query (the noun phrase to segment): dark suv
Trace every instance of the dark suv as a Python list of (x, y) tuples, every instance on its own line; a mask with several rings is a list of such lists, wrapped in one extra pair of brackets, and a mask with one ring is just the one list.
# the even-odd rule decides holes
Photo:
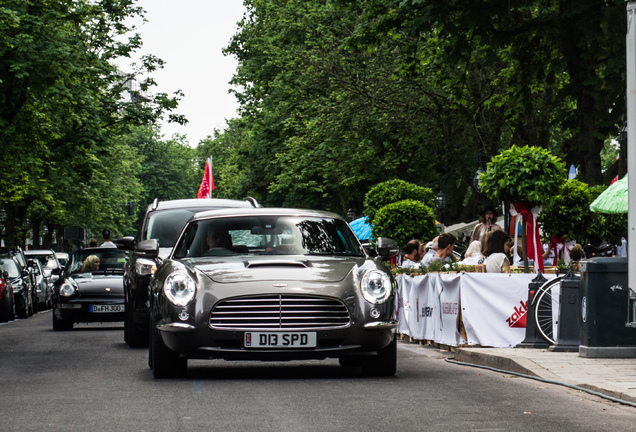
[[(125, 342), (131, 347), (140, 347), (147, 346), (149, 339), (149, 314), (148, 289), (149, 283), (159, 263), (171, 253), (176, 241), (185, 225), (193, 214), (204, 211), (228, 208), (253, 208), (261, 206), (252, 198), (242, 200), (220, 199), (188, 199), (165, 201), (155, 200), (147, 209), (142, 224), (136, 237), (124, 237), (115, 241), (118, 248), (130, 251), (125, 266), (124, 282), (125, 304), (124, 337)], [(148, 246), (148, 240), (157, 240), (159, 244), (159, 257), (153, 258), (148, 254), (153, 252)]]

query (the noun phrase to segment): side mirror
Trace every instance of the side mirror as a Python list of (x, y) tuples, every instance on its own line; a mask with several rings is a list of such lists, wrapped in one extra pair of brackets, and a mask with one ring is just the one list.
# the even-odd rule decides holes
[(4, 279), (7, 280), (9, 276), (7, 269), (6, 271), (5, 269), (2, 273)]
[(155, 239), (145, 240), (141, 241), (136, 244), (134, 249), (140, 256), (151, 259), (156, 259), (159, 255), (159, 242)]
[(379, 237), (376, 242), (376, 248), (379, 256), (384, 257), (389, 257), (398, 255), (400, 253), (400, 249), (396, 241), (389, 238)]
[(127, 236), (114, 240), (114, 242), (118, 249), (127, 250), (133, 250), (135, 245), (134, 244), (134, 237), (132, 236)]

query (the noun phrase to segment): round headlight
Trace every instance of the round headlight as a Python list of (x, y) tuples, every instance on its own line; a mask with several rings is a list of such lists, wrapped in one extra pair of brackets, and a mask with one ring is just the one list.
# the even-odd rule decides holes
[(391, 280), (388, 274), (378, 270), (373, 270), (366, 273), (362, 279), (361, 286), (362, 294), (367, 301), (373, 304), (381, 304), (388, 300), (392, 294), (392, 285)]
[(73, 285), (68, 282), (66, 282), (61, 285), (59, 292), (60, 295), (65, 297), (69, 297), (73, 295), (75, 293), (75, 289)]
[(194, 297), (196, 293), (196, 283), (188, 274), (181, 272), (176, 272), (169, 275), (164, 282), (164, 293), (172, 303), (178, 306), (186, 306)]

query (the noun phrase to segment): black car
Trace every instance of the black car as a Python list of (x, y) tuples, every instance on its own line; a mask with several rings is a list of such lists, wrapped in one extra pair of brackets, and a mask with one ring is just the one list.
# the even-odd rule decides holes
[[(124, 266), (126, 258), (125, 252), (115, 248), (97, 248), (78, 249), (71, 256), (68, 264), (55, 284), (54, 293), (54, 303), (52, 317), (53, 330), (70, 330), (76, 322), (106, 322), (123, 321), (125, 312), (123, 285)], [(58, 273), (59, 269), (52, 272)]]
[(0, 322), (7, 322), (11, 320), (15, 319), (15, 307), (13, 289), (12, 285), (9, 281), (8, 272), (0, 268)]
[(8, 279), (13, 288), (16, 315), (20, 318), (27, 318), (33, 315), (36, 305), (34, 302), (34, 293), (35, 289), (32, 280), (33, 277), (31, 272), (21, 264), (20, 259), (14, 251), (10, 249), (5, 249), (0, 254), (0, 267), (7, 272)]
[[(136, 237), (125, 237), (115, 241), (119, 248), (130, 251), (125, 268), (124, 287), (125, 293), (126, 315), (124, 323), (124, 340), (131, 347), (142, 347), (148, 345), (148, 321), (149, 317), (148, 308), (148, 284), (158, 264), (171, 253), (178, 237), (189, 218), (194, 214), (202, 211), (227, 208), (251, 208), (260, 207), (256, 200), (250, 198), (245, 200), (217, 199), (187, 199), (164, 201), (155, 200), (147, 209), (142, 223)], [(152, 238), (159, 243), (159, 251), (158, 256), (149, 257), (144, 247), (144, 242)]]
[[(262, 360), (267, 361), (338, 358), (343, 367), (360, 367), (368, 375), (391, 376), (396, 373), (396, 355), (395, 282), (388, 268), (379, 260), (368, 256), (345, 220), (333, 213), (306, 210), (269, 209), (230, 209), (199, 213), (190, 219), (172, 252), (158, 267), (150, 283), (151, 342), (149, 352), (149, 363), (156, 378), (184, 376), (188, 359)], [(377, 239), (379, 256), (387, 257), (398, 253), (397, 243), (389, 239)], [(158, 255), (157, 241), (147, 240), (147, 250), (150, 257)]]

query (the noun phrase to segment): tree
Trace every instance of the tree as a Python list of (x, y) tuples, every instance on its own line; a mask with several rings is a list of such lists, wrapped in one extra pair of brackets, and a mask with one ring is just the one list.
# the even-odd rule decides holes
[[(100, 167), (112, 162), (114, 153), (128, 154), (117, 142), (117, 137), (126, 132), (129, 124), (150, 124), (176, 106), (180, 94), (169, 98), (165, 93), (149, 97), (147, 92), (155, 82), (141, 76), (162, 66), (161, 60), (148, 55), (132, 73), (122, 73), (114, 64), (114, 59), (127, 57), (142, 44), (138, 34), (123, 38), (131, 29), (127, 25), (128, 19), (142, 14), (142, 10), (134, 5), (134, 0), (99, 1), (67, 0), (52, 2), (40, 0), (9, 0), (0, 5), (0, 138), (4, 149), (12, 158), (0, 160), (0, 202), (8, 213), (6, 242), (16, 244), (16, 229), (30, 212), (36, 218), (64, 218), (65, 211), (55, 202), (68, 203), (90, 191), (96, 196), (110, 196), (109, 191), (94, 188), (108, 188), (114, 180), (105, 181)], [(114, 203), (107, 200), (112, 206), (84, 206), (86, 221), (113, 220), (118, 217), (121, 201)], [(28, 207), (36, 201), (39, 205), (31, 211)], [(174, 115), (173, 120), (184, 122), (183, 118)], [(127, 199), (125, 192), (119, 199)]]
[[(536, 206), (549, 206), (559, 193), (566, 178), (566, 171), (564, 163), (558, 158), (545, 149), (525, 146), (521, 147), (514, 146), (494, 157), (487, 165), (487, 171), (482, 174), (480, 184), (482, 192), (494, 201), (514, 204), (518, 212), (531, 220), (534, 229), (536, 221), (532, 220), (530, 209)], [(526, 224), (523, 223), (522, 244), (525, 266), (528, 270), (526, 234)], [(538, 230), (533, 233), (538, 235)]]

